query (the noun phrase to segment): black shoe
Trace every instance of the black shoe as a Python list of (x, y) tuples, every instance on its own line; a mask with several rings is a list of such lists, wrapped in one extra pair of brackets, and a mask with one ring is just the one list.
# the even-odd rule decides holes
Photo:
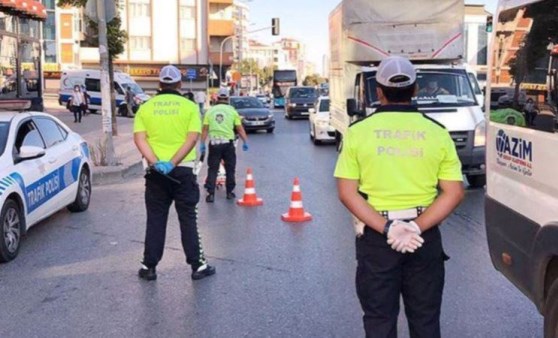
[(157, 279), (157, 276), (155, 267), (149, 268), (142, 266), (138, 272), (138, 276), (142, 279), (149, 281), (152, 281)]
[(227, 200), (235, 199), (236, 198), (236, 194), (234, 192), (231, 192), (227, 193), (227, 197), (226, 195)]
[(191, 278), (194, 280), (199, 280), (204, 278), (215, 274), (216, 273), (216, 269), (210, 265), (204, 264), (203, 266), (199, 267), (196, 271), (192, 272)]
[(209, 203), (213, 203), (214, 201), (214, 194), (208, 194), (206, 198), (206, 202)]

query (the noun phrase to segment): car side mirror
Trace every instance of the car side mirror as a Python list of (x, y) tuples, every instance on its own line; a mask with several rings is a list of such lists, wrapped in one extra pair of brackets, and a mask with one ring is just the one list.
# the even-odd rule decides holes
[(45, 150), (42, 148), (34, 146), (21, 146), (19, 153), (17, 156), (16, 161), (17, 163), (28, 160), (36, 159), (41, 157), (45, 155)]
[(346, 103), (347, 113), (350, 117), (363, 115), (363, 114), (358, 108), (357, 102), (356, 99), (350, 98), (352, 99), (347, 99)]

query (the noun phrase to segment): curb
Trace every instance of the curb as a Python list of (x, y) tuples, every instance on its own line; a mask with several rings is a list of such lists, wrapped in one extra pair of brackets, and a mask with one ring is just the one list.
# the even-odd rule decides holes
[(92, 182), (93, 186), (99, 186), (120, 183), (126, 178), (141, 173), (143, 170), (143, 165), (141, 161), (138, 161), (129, 165), (121, 165), (113, 167), (94, 167), (93, 171)]

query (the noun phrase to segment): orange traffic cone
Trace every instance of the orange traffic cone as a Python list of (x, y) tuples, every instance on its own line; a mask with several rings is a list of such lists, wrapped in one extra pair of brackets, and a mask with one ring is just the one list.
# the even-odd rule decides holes
[(302, 200), (302, 196), (299, 182), (299, 178), (295, 178), (293, 188), (290, 207), (289, 212), (282, 215), (281, 219), (286, 222), (304, 222), (312, 220), (312, 215), (304, 211)]
[(255, 187), (252, 170), (251, 168), (247, 168), (247, 175), (245, 185), (245, 190), (243, 198), (237, 201), (237, 204), (241, 206), (251, 207), (263, 205), (263, 200), (257, 197)]

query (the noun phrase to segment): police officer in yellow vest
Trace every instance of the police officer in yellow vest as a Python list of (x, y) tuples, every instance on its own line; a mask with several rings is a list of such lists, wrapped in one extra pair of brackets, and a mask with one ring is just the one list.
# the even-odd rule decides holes
[(206, 198), (206, 202), (213, 203), (217, 176), (221, 161), (224, 161), (224, 165), (226, 174), (226, 187), (227, 199), (233, 199), (236, 197), (234, 191), (236, 184), (235, 179), (236, 157), (236, 152), (234, 142), (236, 131), (243, 141), (243, 151), (248, 151), (247, 136), (241, 122), (241, 119), (237, 111), (232, 106), (228, 104), (228, 96), (225, 94), (220, 94), (218, 100), (218, 104), (209, 109), (205, 114), (203, 122), (203, 128), (200, 147), (201, 152), (205, 152), (205, 142), (208, 137), (209, 139), (208, 170), (207, 180), (205, 186), (207, 190), (208, 194)]
[(134, 127), (134, 141), (140, 152), (151, 168), (145, 177), (146, 181), (145, 201), (147, 212), (147, 221), (144, 256), (139, 274), (140, 279), (153, 280), (157, 279), (156, 268), (163, 254), (169, 208), (174, 200), (180, 224), (182, 245), (189, 265), (192, 269), (191, 279), (197, 280), (215, 274), (215, 268), (207, 264), (201, 245), (197, 225), (197, 204), (200, 198), (200, 193), (197, 178), (193, 171), (196, 154), (195, 146), (201, 131), (201, 123), (197, 105), (180, 95), (181, 79), (181, 72), (174, 65), (161, 68), (160, 77), (160, 90), (157, 95), (142, 105), (135, 116)]
[(376, 73), (377, 95), (381, 105), (373, 114), (352, 125), (344, 139), (343, 147), (334, 173), (338, 181), (339, 199), (358, 220), (357, 225), (356, 251), (358, 264), (356, 276), (357, 293), (364, 313), (363, 320), (367, 337), (396, 337), (400, 298), (403, 296), (411, 337), (435, 338), (440, 336), (440, 311), (444, 282), (444, 261), (448, 259), (443, 250), (441, 236), (438, 226), (457, 206), (464, 196), (461, 167), (454, 144), (447, 130), (441, 125), (418, 111), (410, 102), (417, 92), (416, 73), (412, 64), (406, 58), (391, 56), (382, 61)]

